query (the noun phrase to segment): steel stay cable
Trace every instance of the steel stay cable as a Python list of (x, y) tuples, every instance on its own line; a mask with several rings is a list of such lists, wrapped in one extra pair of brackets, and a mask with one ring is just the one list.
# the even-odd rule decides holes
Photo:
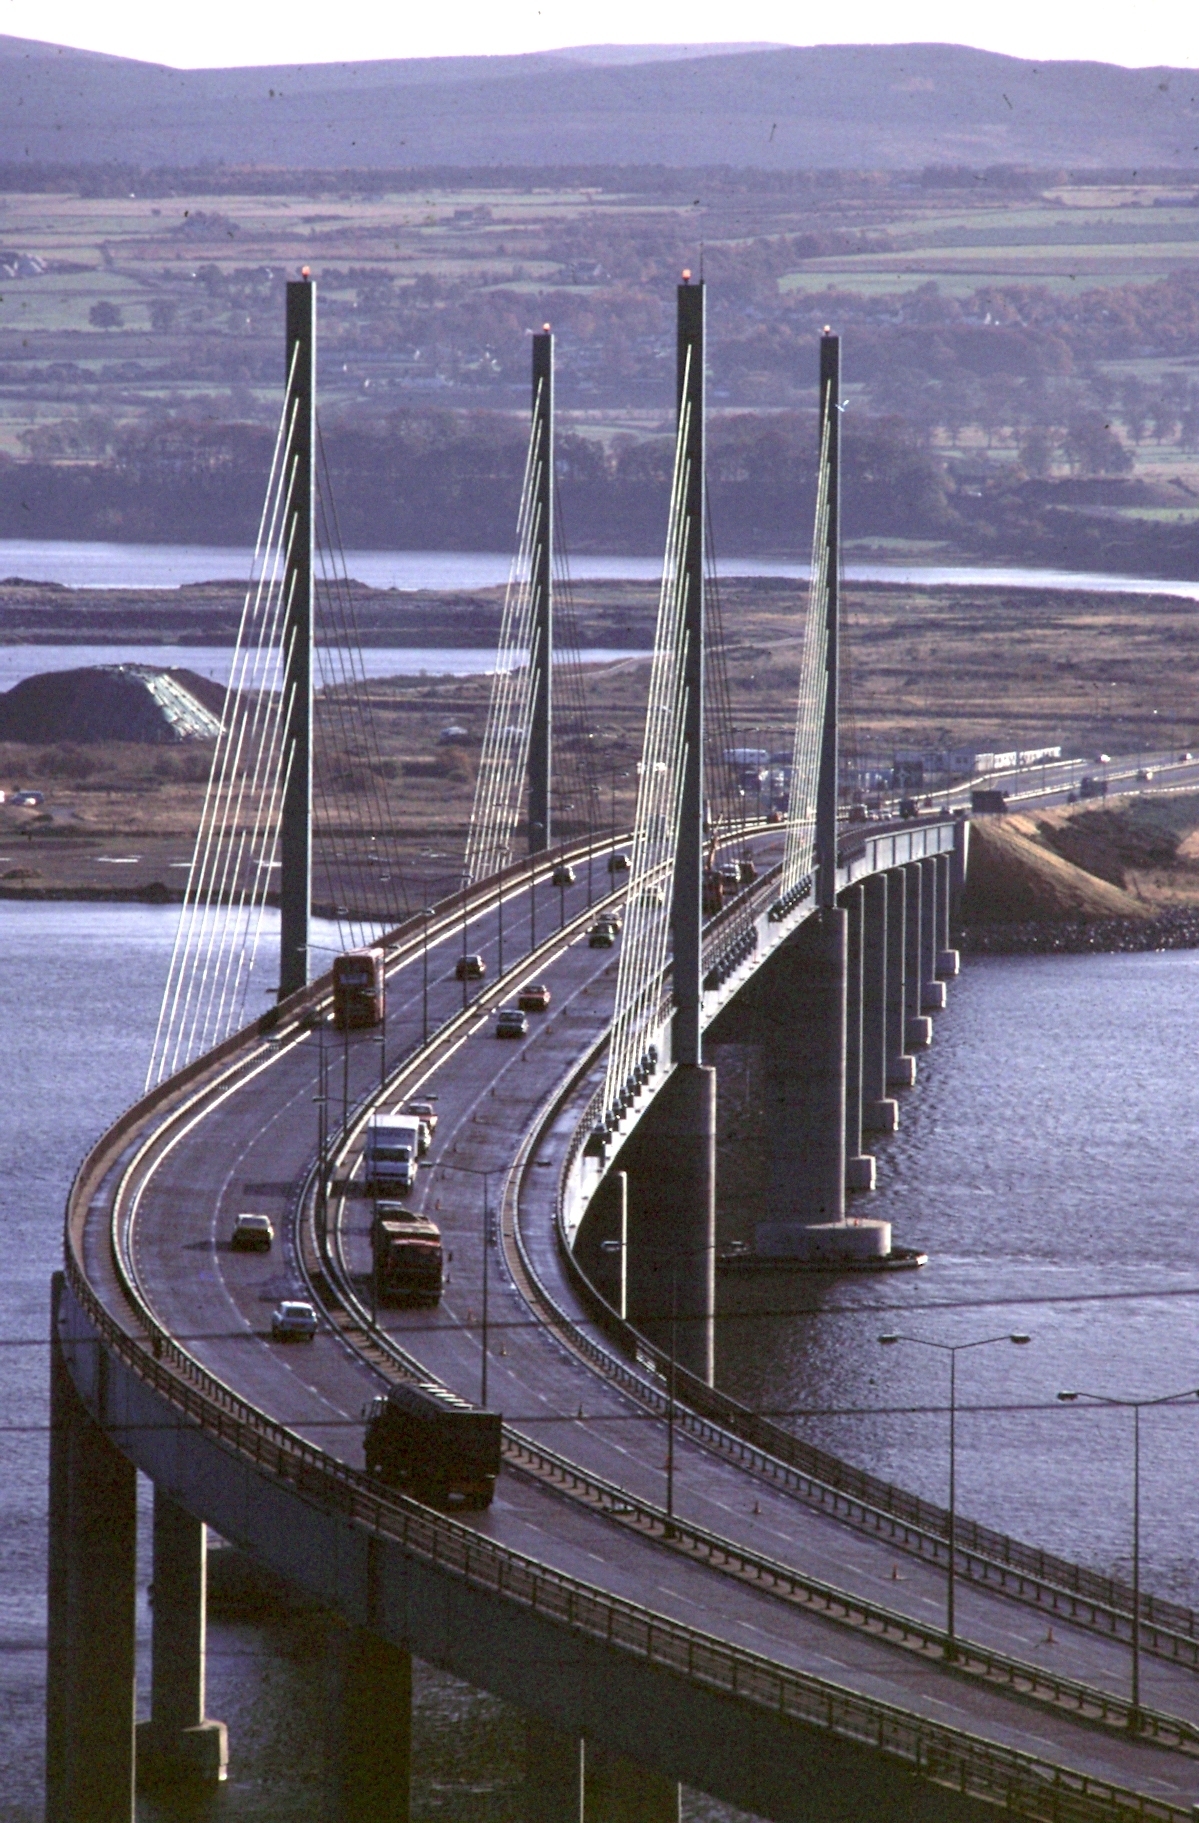
[[(287, 428), (287, 400), (290, 395), (298, 353), (298, 347), (293, 352), (268, 477), (268, 482), (250, 569), (251, 583), (244, 594), (234, 649), (234, 666), (239, 651), (243, 648), (255, 574), (271, 518), (271, 502), (275, 495), (276, 478), (285, 443), (290, 443), (290, 433)], [(173, 1006), (177, 998), (170, 991), (185, 926), (182, 916), (175, 936), (146, 1079), (146, 1088), (150, 1086), (164, 1020), (168, 1019), (168, 1006)], [(191, 901), (196, 883), (196, 865), (200, 850), (198, 842), (193, 849), (184, 896), (185, 905)], [(200, 821), (203, 828), (217, 773), (216, 753), (206, 782)], [(222, 709), (218, 746), (225, 734), (227, 706), (232, 697), (227, 693)], [(257, 588), (261, 590), (261, 571)], [(273, 529), (267, 549), (273, 541)]]
[[(197, 852), (203, 843), (204, 860), (194, 902), (203, 906), (197, 927), (194, 915), (189, 941), (190, 969), (169, 1066), (171, 1070), (192, 1050), (196, 1027), (204, 1003), (207, 969), (227, 879), (229, 853), (227, 843), (230, 820), (239, 816), (247, 782), (240, 758), (248, 741), (253, 755), (252, 768), (256, 772), (261, 755), (260, 724), (265, 720), (267, 728), (279, 710), (262, 672), (263, 652), (275, 650), (282, 599), (279, 566), (285, 550), (278, 535), (279, 517), (289, 518), (295, 464), (290, 457), (295, 420), (294, 403), (278, 493), (270, 518), (271, 542), (259, 581), (255, 607), (258, 630), (256, 643), (235, 653), (228, 700), (234, 704), (230, 735), (223, 752), (214, 756), (213, 773), (219, 777), (208, 828), (197, 833)], [(196, 1011), (188, 1016), (199, 979), (199, 998)], [(239, 780), (234, 811), (233, 779)], [(267, 584), (263, 609), (263, 581)]]
[[(172, 1072), (178, 1060), (178, 1035), (172, 1045), (171, 1034), (177, 1018), (185, 1022), (196, 967), (193, 940), (200, 942), (211, 899), (211, 883), (208, 874), (221, 795), (228, 787), (230, 753), (242, 738), (246, 712), (245, 670), (251, 648), (246, 637), (251, 622), (259, 620), (259, 650), (261, 646), (261, 609), (265, 584), (268, 602), (276, 588), (279, 551), (278, 525), (285, 498), (284, 482), (295, 423), (295, 407), (293, 402), (290, 421), (285, 397), (259, 537), (252, 564), (250, 584), (246, 592), (217, 744), (206, 788), (176, 940), (173, 949), (146, 1086), (154, 1075), (156, 1058), (158, 1080)], [(186, 978), (187, 992), (182, 1013), (178, 1004)], [(200, 935), (196, 936), (197, 908), (202, 905)], [(260, 544), (264, 535), (268, 538), (265, 557)], [(261, 555), (262, 563), (255, 582), (253, 577)]]

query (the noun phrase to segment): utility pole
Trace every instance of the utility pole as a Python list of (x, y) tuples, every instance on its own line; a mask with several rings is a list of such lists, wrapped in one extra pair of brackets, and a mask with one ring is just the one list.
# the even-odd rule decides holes
[(534, 480), (532, 574), (532, 715), (528, 767), (529, 853), (547, 850), (552, 840), (551, 820), (553, 616), (552, 569), (554, 450), (553, 337), (548, 324), (541, 333), (532, 336), (532, 393)]
[(674, 1015), (673, 1059), (677, 1065), (698, 1066), (701, 1062), (702, 966), (702, 882), (704, 839), (704, 561), (704, 448), (705, 288), (702, 281), (694, 286), (687, 271), (677, 291), (677, 403), (684, 455), (683, 524), (680, 557), (683, 585), (684, 667), (683, 771), (679, 839), (675, 869), (672, 912)]
[(828, 508), (826, 535), (827, 586), (826, 601), (826, 685), (817, 802), (815, 853), (820, 908), (830, 909), (836, 904), (837, 824), (839, 777), (838, 725), (839, 711), (839, 561), (840, 339), (826, 328), (820, 342), (820, 372), (819, 429), (821, 450), (825, 447), (827, 426)]
[(285, 778), (281, 822), (280, 927), (279, 999), (308, 985), (311, 903), (313, 658), (313, 525), (315, 394), (315, 287), (305, 271), (303, 279), (286, 284), (286, 353), (287, 497), (283, 643), (284, 733), (282, 757)]

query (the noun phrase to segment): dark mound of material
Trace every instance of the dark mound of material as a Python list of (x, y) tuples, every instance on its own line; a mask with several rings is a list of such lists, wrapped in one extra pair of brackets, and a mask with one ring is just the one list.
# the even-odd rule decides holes
[[(213, 740), (219, 731), (219, 716), (200, 696), (206, 680), (194, 679), (196, 688), (189, 688), (182, 674), (142, 665), (113, 665), (49, 672), (26, 678), (0, 697), (0, 740), (30, 743), (94, 743), (114, 741), (166, 745), (191, 740)], [(201, 694), (211, 696), (210, 685)]]

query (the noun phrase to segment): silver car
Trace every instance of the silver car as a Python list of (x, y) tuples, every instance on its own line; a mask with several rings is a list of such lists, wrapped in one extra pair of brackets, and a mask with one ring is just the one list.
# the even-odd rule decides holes
[(282, 1341), (295, 1340), (312, 1340), (317, 1332), (318, 1320), (316, 1311), (310, 1303), (302, 1301), (283, 1301), (271, 1314), (271, 1338)]

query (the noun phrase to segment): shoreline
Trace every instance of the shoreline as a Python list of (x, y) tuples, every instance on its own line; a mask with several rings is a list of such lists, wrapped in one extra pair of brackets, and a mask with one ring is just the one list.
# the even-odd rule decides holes
[(974, 925), (957, 932), (957, 944), (963, 955), (1000, 955), (1134, 953), (1199, 948), (1199, 906), (1185, 906), (1148, 919), (1116, 918), (1082, 920), (1071, 924), (1030, 921), (1014, 924)]

